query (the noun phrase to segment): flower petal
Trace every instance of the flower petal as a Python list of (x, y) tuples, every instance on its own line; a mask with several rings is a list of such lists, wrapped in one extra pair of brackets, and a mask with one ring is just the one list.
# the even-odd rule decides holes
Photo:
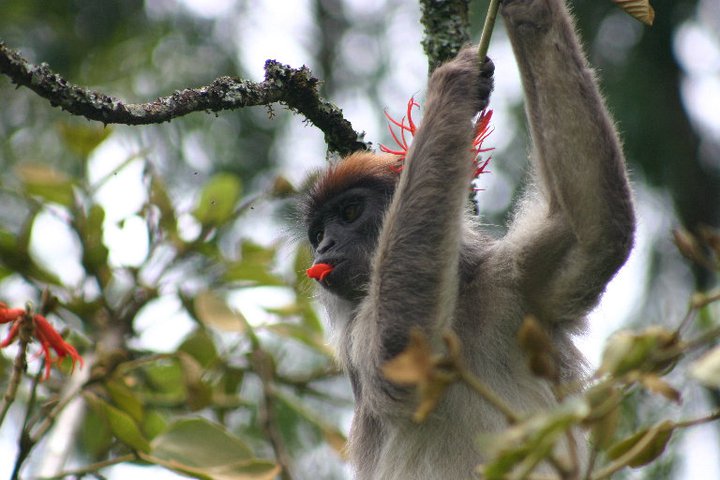
[(58, 361), (61, 361), (64, 357), (69, 356), (72, 360), (72, 367), (73, 371), (77, 361), (81, 366), (85, 366), (82, 358), (74, 347), (65, 341), (62, 337), (47, 320), (44, 316), (37, 314), (33, 317), (36, 329), (35, 335), (41, 343), (46, 356), (46, 366), (51, 363), (50, 354), (48, 347), (52, 348), (58, 356)]
[(333, 269), (333, 266), (325, 263), (318, 263), (307, 269), (306, 273), (308, 277), (319, 281), (323, 281), (325, 277), (331, 273)]
[(20, 308), (8, 308), (6, 304), (0, 302), (0, 324), (7, 323), (14, 321), (25, 313), (25, 310)]

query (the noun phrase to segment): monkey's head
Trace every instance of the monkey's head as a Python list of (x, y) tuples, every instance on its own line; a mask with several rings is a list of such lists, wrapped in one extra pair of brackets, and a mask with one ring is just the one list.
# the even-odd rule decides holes
[(370, 265), (386, 210), (392, 198), (399, 175), (396, 167), (398, 157), (377, 155), (367, 152), (360, 152), (349, 156), (315, 176), (300, 203), (300, 208), (314, 256), (314, 264), (328, 264), (333, 270), (317, 279), (319, 283), (332, 293), (347, 300), (356, 301), (365, 295), (370, 275)]

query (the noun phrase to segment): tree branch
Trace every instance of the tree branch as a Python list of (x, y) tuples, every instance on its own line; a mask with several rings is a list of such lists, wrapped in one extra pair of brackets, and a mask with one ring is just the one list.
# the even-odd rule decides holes
[(109, 124), (143, 125), (161, 123), (197, 111), (215, 112), (252, 106), (267, 105), (278, 102), (303, 115), (325, 134), (325, 140), (330, 150), (343, 155), (370, 148), (363, 140), (363, 134), (355, 131), (350, 122), (344, 118), (340, 109), (320, 97), (318, 91), (319, 80), (313, 76), (306, 66), (296, 69), (273, 60), (268, 60), (265, 65), (265, 80), (259, 83), (225, 76), (217, 78), (210, 85), (176, 91), (171, 95), (158, 98), (152, 102), (132, 104), (97, 91), (75, 85), (51, 70), (47, 64), (33, 65), (18, 53), (0, 42), (0, 72), (8, 76), (15, 85), (28, 87), (40, 96), (72, 114)]
[(430, 73), (438, 66), (444, 62), (454, 58), (462, 46), (470, 42), (468, 7), (468, 0), (451, 0), (440, 2), (433, 0), (420, 0), (422, 15), (420, 21), (424, 28), (424, 37), (421, 43), (428, 58), (428, 72)]

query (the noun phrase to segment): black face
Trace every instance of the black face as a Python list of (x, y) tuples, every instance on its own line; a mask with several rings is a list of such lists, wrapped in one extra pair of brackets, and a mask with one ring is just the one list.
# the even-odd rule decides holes
[(321, 281), (321, 285), (337, 295), (350, 300), (357, 300), (365, 294), (369, 278), (370, 262), (376, 245), (384, 214), (390, 199), (390, 194), (382, 189), (369, 186), (358, 186), (347, 190), (329, 200), (316, 212), (311, 216), (308, 233), (314, 255), (314, 263), (327, 263), (333, 267), (333, 271)]

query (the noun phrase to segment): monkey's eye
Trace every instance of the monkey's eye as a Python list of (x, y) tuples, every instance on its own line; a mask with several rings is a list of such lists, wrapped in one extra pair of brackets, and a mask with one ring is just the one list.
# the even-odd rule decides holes
[(324, 233), (323, 230), (318, 230), (315, 234), (314, 239), (313, 237), (313, 242), (316, 246), (320, 244), (321, 243), (324, 237)]
[(341, 219), (345, 222), (350, 223), (355, 221), (359, 217), (363, 210), (362, 204), (358, 203), (351, 203), (344, 206), (341, 211)]

